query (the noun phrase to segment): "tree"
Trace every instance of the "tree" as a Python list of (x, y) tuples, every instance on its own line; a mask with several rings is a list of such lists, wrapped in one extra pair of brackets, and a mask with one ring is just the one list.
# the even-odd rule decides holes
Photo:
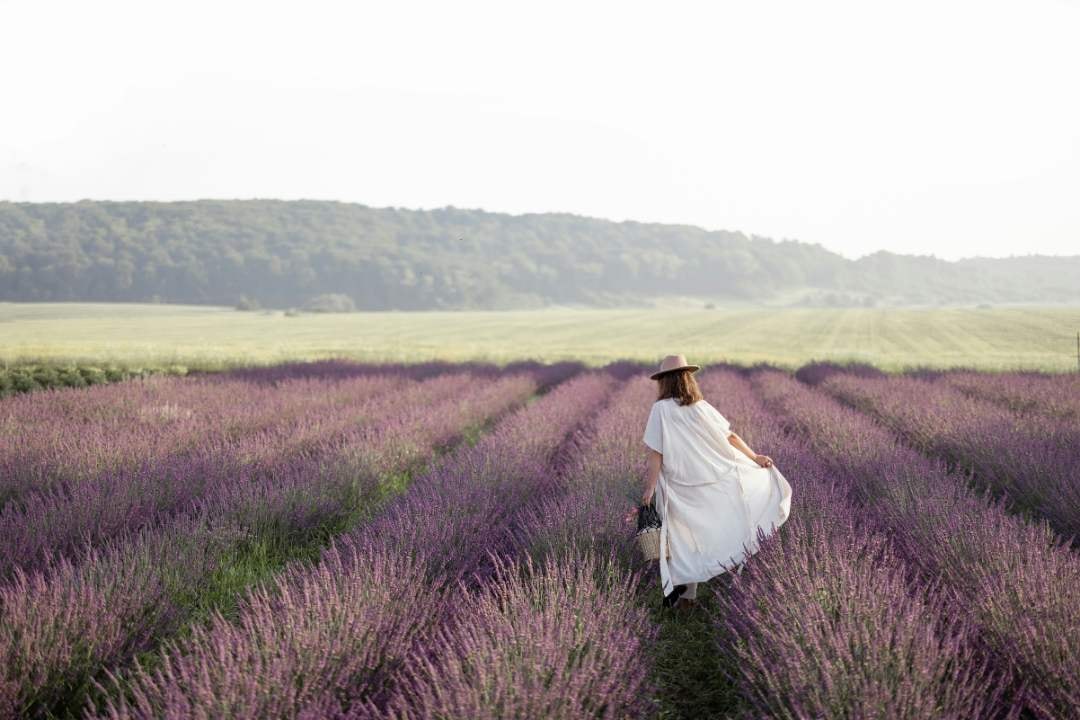
[(311, 312), (354, 312), (356, 309), (354, 302), (351, 297), (343, 294), (324, 294), (311, 298), (304, 306), (304, 310)]

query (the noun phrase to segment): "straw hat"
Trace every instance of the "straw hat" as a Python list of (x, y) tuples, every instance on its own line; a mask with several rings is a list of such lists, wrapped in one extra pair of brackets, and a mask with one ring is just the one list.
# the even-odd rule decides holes
[(688, 364), (685, 357), (680, 354), (666, 356), (661, 363), (658, 371), (649, 376), (652, 379), (656, 379), (665, 374), (676, 371), (683, 370), (690, 370), (694, 373), (701, 368), (697, 365)]

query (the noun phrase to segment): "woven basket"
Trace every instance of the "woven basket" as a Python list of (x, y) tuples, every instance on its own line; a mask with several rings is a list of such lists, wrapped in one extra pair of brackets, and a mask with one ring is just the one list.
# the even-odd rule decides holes
[[(645, 561), (655, 561), (659, 559), (660, 555), (660, 532), (659, 528), (649, 528), (636, 534), (636, 538), (639, 549)], [(670, 559), (670, 547), (667, 547), (666, 557)]]

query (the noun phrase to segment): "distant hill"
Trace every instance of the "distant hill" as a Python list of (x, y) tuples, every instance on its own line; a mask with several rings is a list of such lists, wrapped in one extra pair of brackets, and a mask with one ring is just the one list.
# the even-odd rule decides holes
[(614, 222), (566, 214), (511, 215), (453, 208), (419, 211), (320, 201), (199, 201), (159, 203), (154, 202), (0, 203), (0, 301), (140, 301), (297, 308), (313, 302), (372, 310), (515, 308), (562, 304), (613, 306), (643, 304), (668, 296), (699, 297), (704, 302), (742, 301), (813, 305), (883, 305), (1080, 302), (1080, 257), (1023, 256), (1005, 259), (971, 259), (954, 262), (880, 252), (852, 262), (817, 245), (676, 225)]

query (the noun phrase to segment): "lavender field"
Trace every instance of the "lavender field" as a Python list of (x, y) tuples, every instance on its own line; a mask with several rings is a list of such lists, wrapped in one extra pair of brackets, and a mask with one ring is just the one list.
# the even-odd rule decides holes
[(699, 374), (705, 396), (755, 449), (772, 456), (795, 490), (791, 517), (737, 575), (720, 576), (700, 592), (700, 605), (685, 614), (662, 608), (656, 569), (640, 562), (625, 515), (640, 494), (643, 426), (656, 389), (642, 366), (622, 362), (594, 370), (576, 363), (380, 365), (323, 361), (27, 393), (0, 400), (0, 717), (75, 718), (1069, 718), (1080, 708), (1080, 386), (1078, 376), (947, 371), (886, 375), (869, 367), (806, 366), (798, 372), (714, 366)]

